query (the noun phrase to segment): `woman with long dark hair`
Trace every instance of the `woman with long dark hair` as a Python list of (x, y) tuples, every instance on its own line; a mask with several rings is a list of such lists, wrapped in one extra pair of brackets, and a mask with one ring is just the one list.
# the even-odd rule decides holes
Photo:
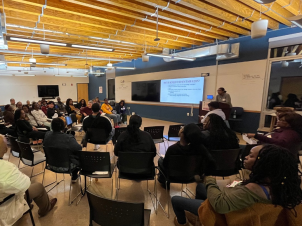
[[(167, 151), (164, 158), (159, 158), (158, 163), (160, 170), (160, 174), (158, 180), (161, 184), (163, 188), (166, 188), (166, 183), (162, 174), (162, 172), (165, 174), (169, 164), (170, 160), (170, 156), (175, 155), (181, 155), (185, 156), (192, 155), (202, 155), (202, 162), (200, 163), (200, 167), (199, 172), (195, 173), (201, 176), (206, 172), (209, 173), (210, 169), (215, 169), (215, 163), (212, 157), (204, 146), (203, 144), (201, 130), (197, 125), (192, 123), (187, 125), (179, 131), (180, 141), (170, 146)], [(168, 181), (167, 188), (169, 189), (170, 186)]]
[(79, 103), (77, 104), (77, 108), (80, 109), (86, 107), (86, 103), (85, 99), (81, 99)]
[(82, 115), (78, 114), (79, 113), (80, 113), (79, 109), (75, 108), (75, 106), (73, 104), (73, 100), (70, 98), (69, 97), (66, 101), (66, 107), (65, 105), (66, 111), (69, 114), (67, 115), (74, 114), (76, 117), (78, 122), (81, 122), (82, 119)]
[(117, 157), (120, 151), (121, 152), (153, 152), (155, 157), (156, 153), (156, 148), (153, 140), (151, 136), (148, 132), (142, 131), (141, 132), (140, 128), (142, 124), (142, 119), (140, 116), (136, 115), (132, 115), (129, 120), (129, 124), (127, 127), (127, 131), (123, 132), (118, 138), (117, 142), (115, 145), (114, 152)]
[[(216, 179), (212, 177), (205, 177), (205, 185), (200, 183), (197, 187), (199, 194), (195, 200), (176, 196), (172, 198), (172, 203), (174, 211), (176, 215), (175, 221), (175, 225), (189, 225), (184, 211), (186, 210), (195, 215), (199, 215), (203, 208), (199, 209), (200, 205), (207, 199), (215, 212), (222, 214), (226, 214), (230, 212), (245, 209), (257, 203), (270, 204), (274, 205), (267, 205), (267, 211), (275, 212), (275, 205), (283, 207), (285, 209), (292, 209), (301, 204), (302, 198), (302, 192), (300, 187), (301, 179), (301, 173), (298, 168), (296, 160), (286, 149), (273, 145), (261, 145), (253, 148), (248, 156), (245, 157), (244, 164), (245, 168), (251, 170), (251, 173), (248, 180), (238, 184), (234, 187), (228, 187), (221, 190), (216, 183)], [(202, 222), (205, 226), (207, 222)], [(298, 215), (302, 213), (297, 213)]]
[(22, 138), (27, 138), (24, 141), (28, 142), (28, 138), (30, 138), (37, 140), (40, 139), (44, 139), (45, 133), (43, 132), (38, 131), (38, 129), (30, 124), (25, 118), (26, 116), (25, 112), (23, 110), (17, 109), (15, 112), (14, 118), (18, 136)]
[(229, 128), (228, 128), (226, 124), (221, 117), (215, 114), (211, 114), (205, 119), (204, 124), (204, 131), (202, 131), (202, 138), (204, 146), (210, 150), (232, 149), (240, 148), (239, 147), (239, 141), (235, 133)]

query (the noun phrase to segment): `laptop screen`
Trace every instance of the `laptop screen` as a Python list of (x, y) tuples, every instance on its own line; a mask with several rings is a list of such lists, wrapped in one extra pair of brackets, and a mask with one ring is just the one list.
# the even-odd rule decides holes
[(66, 116), (66, 118), (65, 116), (66, 122), (68, 126), (72, 124), (72, 120), (70, 116)]

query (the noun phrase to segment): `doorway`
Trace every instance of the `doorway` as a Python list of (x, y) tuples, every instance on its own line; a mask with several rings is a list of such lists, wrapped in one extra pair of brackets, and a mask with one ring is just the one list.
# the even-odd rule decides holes
[(83, 99), (87, 102), (86, 103), (89, 101), (88, 94), (88, 84), (86, 83), (77, 83), (77, 99), (78, 103), (81, 99)]

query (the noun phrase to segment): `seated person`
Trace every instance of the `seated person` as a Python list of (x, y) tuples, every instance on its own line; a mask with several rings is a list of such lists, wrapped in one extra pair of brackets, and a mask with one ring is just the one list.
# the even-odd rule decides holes
[(29, 108), (27, 109), (31, 109), (31, 105), (29, 100), (26, 101), (26, 106)]
[(55, 106), (53, 101), (50, 101), (48, 104), (47, 112), (46, 116), (47, 114), (47, 118), (52, 119), (52, 118), (56, 113), (58, 118), (59, 117), (61, 116), (61, 113), (56, 109), (53, 107)]
[[(70, 154), (72, 163), (71, 164), (71, 168), (76, 170), (72, 170), (72, 182), (76, 182), (78, 178), (78, 169), (74, 169), (78, 166), (77, 160), (73, 157), (73, 153), (77, 151), (81, 151), (82, 150), (82, 146), (77, 142), (73, 135), (69, 134), (63, 133), (63, 131), (65, 127), (63, 120), (59, 118), (54, 118), (51, 123), (53, 131), (50, 131), (45, 134), (45, 137), (43, 142), (43, 146), (46, 147), (59, 148), (69, 153)], [(54, 166), (50, 166), (51, 169), (52, 167), (55, 171), (62, 172), (66, 172), (68, 169), (61, 168), (63, 167), (58, 168)]]
[(278, 117), (277, 124), (278, 129), (276, 129), (271, 133), (265, 134), (267, 135), (253, 134), (247, 134), (248, 137), (257, 139), (261, 144), (267, 143), (268, 144), (274, 144), (286, 148), (291, 151), (294, 156), (297, 157), (298, 148), (297, 150), (297, 148), (302, 141), (302, 116), (296, 113), (287, 112), (287, 113), (280, 114)]
[(153, 152), (155, 157), (156, 155), (156, 148), (153, 140), (151, 136), (148, 132), (142, 131), (141, 132), (140, 128), (142, 124), (142, 119), (140, 116), (136, 115), (132, 115), (129, 120), (129, 124), (127, 127), (127, 131), (124, 132), (119, 136), (114, 148), (114, 153), (117, 157), (119, 154), (119, 152)]
[(38, 128), (39, 126), (33, 115), (32, 115), (30, 110), (29, 109), (27, 105), (24, 105), (22, 108), (22, 109), (25, 113), (25, 118), (28, 122), (29, 121), (30, 124), (35, 127)]
[(58, 108), (59, 112), (61, 112), (65, 113), (66, 111), (66, 110), (65, 106), (63, 102), (61, 102), (61, 98), (59, 97), (57, 97), (57, 101), (56, 108)]
[(84, 139), (90, 139), (95, 143), (98, 138), (102, 138), (97, 134), (92, 133), (94, 132), (89, 131), (90, 128), (97, 129), (101, 129), (105, 132), (104, 136), (106, 137), (106, 140), (102, 140), (100, 143), (106, 142), (106, 143), (111, 140), (114, 134), (114, 128), (112, 128), (112, 125), (109, 119), (110, 118), (104, 117), (106, 116), (101, 116), (100, 111), (100, 107), (98, 103), (94, 103), (92, 106), (92, 111), (93, 111), (92, 115), (87, 116), (83, 121), (83, 129), (86, 133)]
[(24, 111), (22, 110), (17, 109), (15, 112), (15, 123), (18, 135), (20, 136), (20, 139), (22, 139), (23, 137), (24, 141), (24, 142), (28, 142), (28, 139), (24, 139), (24, 138), (31, 138), (35, 140), (42, 139), (44, 139), (45, 133), (43, 132), (38, 131), (38, 129), (30, 124), (29, 121), (26, 120), (26, 116)]
[(122, 102), (121, 100), (116, 108), (117, 114), (120, 115), (121, 119), (121, 122), (125, 124), (126, 126), (127, 122), (127, 115), (126, 110), (125, 103), (122, 99)]
[(10, 106), (12, 105), (6, 105), (5, 108), (5, 110), (3, 114), (4, 118), (4, 120), (5, 122), (10, 124), (13, 125), (14, 125), (14, 111), (12, 107)]
[(8, 127), (5, 127), (9, 125), (9, 123), (3, 123), (5, 124), (0, 124), (0, 134), (5, 135), (7, 134), (12, 136), (16, 137), (17, 135), (15, 131), (15, 128), (13, 127), (6, 128)]
[(33, 115), (39, 126), (51, 128), (51, 123), (47, 120), (47, 116), (46, 115), (43, 111), (39, 109), (41, 107), (37, 104), (39, 103), (34, 102), (32, 106), (32, 109), (31, 114)]
[(217, 184), (215, 178), (206, 176), (205, 180), (205, 184), (198, 184), (196, 190), (196, 200), (177, 196), (172, 197), (172, 205), (176, 216), (174, 220), (175, 226), (183, 225), (190, 226), (186, 219), (185, 210), (197, 216), (200, 205), (207, 199), (215, 211), (220, 214), (224, 214), (249, 207), (256, 203), (271, 204), (281, 206), (288, 209), (294, 208), (301, 203), (302, 197), (302, 192), (300, 186), (301, 180), (299, 174), (298, 166), (296, 160), (286, 149), (273, 145), (266, 145), (264, 146), (257, 146), (252, 149), (249, 155), (245, 157), (244, 164), (245, 168), (251, 170), (249, 179), (238, 184), (234, 187), (227, 187), (221, 191)]
[(80, 109), (86, 107), (86, 101), (83, 99), (82, 98), (78, 104), (77, 103), (77, 108)]
[(208, 105), (210, 111), (204, 116), (200, 116), (201, 122), (201, 123), (205, 123), (204, 122), (206, 119), (210, 114), (215, 114), (219, 116), (225, 121), (226, 119), (226, 117), (224, 113), (219, 107), (219, 102), (213, 101), (215, 102), (210, 102)]
[(16, 107), (16, 111), (18, 109), (22, 110), (22, 105), (23, 107), (22, 102), (18, 101), (20, 102), (17, 102)]
[(120, 127), (118, 126), (118, 122), (120, 122), (120, 117), (117, 115), (112, 113), (112, 109), (113, 110), (109, 103), (108, 104), (108, 100), (106, 97), (104, 100), (104, 104), (102, 104), (101, 109), (106, 115), (108, 117), (112, 119), (113, 119), (115, 128), (116, 128)]
[(75, 114), (78, 122), (79, 123), (81, 122), (82, 116), (79, 114), (77, 113), (80, 113), (79, 109), (75, 108), (75, 106), (73, 104), (73, 100), (69, 98), (70, 99), (67, 99), (65, 108), (68, 115), (73, 114)]
[(47, 101), (46, 100), (42, 100), (41, 105), (41, 109), (46, 116), (47, 114)]
[(202, 133), (202, 135), (201, 139), (205, 147), (209, 150), (214, 150), (231, 149), (235, 149), (239, 148), (239, 140), (236, 135), (232, 130), (228, 128), (226, 124), (221, 117), (215, 114), (210, 114), (206, 119), (204, 122), (204, 130), (200, 133)]
[[(20, 219), (25, 212), (30, 208), (27, 203), (24, 197), (27, 189), (29, 194), (29, 199), (33, 199), (38, 207), (38, 213), (40, 217), (47, 215), (53, 208), (57, 202), (56, 198), (50, 200), (46, 191), (43, 185), (39, 183), (31, 183), (30, 178), (26, 175), (21, 172), (15, 165), (8, 161), (2, 160), (3, 156), (6, 151), (0, 151), (0, 203), (6, 201), (0, 205), (0, 225), (13, 225), (16, 221)], [(0, 137), (0, 145), (1, 149), (7, 149), (6, 143), (1, 141), (3, 138)], [(7, 198), (14, 193), (14, 196), (5, 201), (5, 198)]]
[(87, 105), (87, 107), (81, 108), (80, 113), (85, 117), (91, 115), (93, 113), (92, 110), (92, 106), (93, 102), (91, 101), (89, 101)]
[[(215, 165), (214, 161), (207, 149), (203, 146), (201, 137), (201, 133), (200, 129), (197, 125), (193, 124), (189, 124), (182, 128), (179, 132), (180, 141), (173, 145), (169, 147), (166, 153), (164, 158), (160, 157), (158, 161), (158, 165), (160, 169), (160, 173), (158, 179), (162, 186), (162, 187), (166, 188), (165, 185), (165, 179), (161, 172), (165, 174), (169, 164), (170, 160), (170, 156), (175, 155), (181, 155), (185, 156), (192, 155), (203, 155), (203, 168), (208, 168), (207, 166), (210, 164)], [(205, 172), (201, 172), (199, 174), (201, 175)], [(169, 190), (169, 181), (167, 186)]]

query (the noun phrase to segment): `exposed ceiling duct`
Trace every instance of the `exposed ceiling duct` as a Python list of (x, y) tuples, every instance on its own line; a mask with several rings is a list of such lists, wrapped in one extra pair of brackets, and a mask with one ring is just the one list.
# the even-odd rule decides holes
[[(233, 44), (227, 44), (215, 45), (191, 50), (180, 52), (177, 53), (177, 57), (172, 58), (166, 57), (164, 59), (164, 61), (169, 62), (179, 60), (181, 60), (182, 57), (190, 59), (191, 58), (197, 58), (209, 56), (213, 55), (217, 55), (216, 60), (225, 60), (237, 58), (239, 57), (239, 51), (240, 43), (235, 43)], [(164, 55), (163, 53), (163, 56), (168, 56), (170, 55)]]

